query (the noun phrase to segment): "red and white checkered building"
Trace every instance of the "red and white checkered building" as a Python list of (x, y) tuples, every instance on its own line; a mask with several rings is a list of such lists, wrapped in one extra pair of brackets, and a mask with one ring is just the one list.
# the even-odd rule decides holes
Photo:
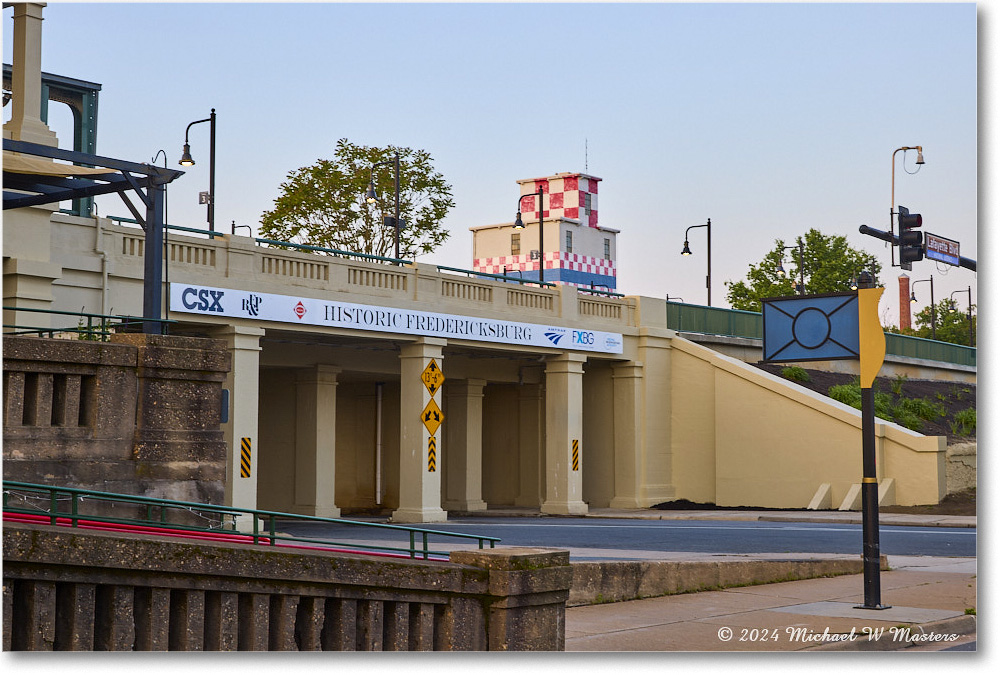
[[(616, 286), (616, 230), (598, 225), (598, 184), (602, 179), (582, 173), (560, 173), (548, 177), (518, 180), (521, 195), (520, 210), (525, 229), (515, 230), (512, 223), (471, 228), (474, 240), (473, 269), (492, 274), (506, 274), (527, 279), (538, 279), (539, 256), (545, 261), (545, 282), (614, 290)], [(543, 219), (545, 227), (544, 252), (533, 257), (532, 253), (538, 250), (538, 188), (542, 190)]]

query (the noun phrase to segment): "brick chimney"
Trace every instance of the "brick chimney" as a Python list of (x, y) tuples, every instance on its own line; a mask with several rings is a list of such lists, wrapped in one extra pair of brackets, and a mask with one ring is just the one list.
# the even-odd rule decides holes
[(899, 288), (899, 329), (911, 329), (910, 294), (910, 280), (907, 274), (902, 274), (898, 276)]

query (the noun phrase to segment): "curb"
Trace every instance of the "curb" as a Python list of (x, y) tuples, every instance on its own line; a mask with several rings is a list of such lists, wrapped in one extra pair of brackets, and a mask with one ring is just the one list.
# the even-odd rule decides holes
[[(859, 640), (852, 642), (842, 642), (820, 645), (808, 648), (800, 651), (897, 651), (930, 644), (939, 644), (945, 641), (941, 639), (951, 636), (975, 635), (977, 626), (977, 617), (973, 615), (962, 616), (924, 624), (916, 624), (886, 634), (880, 640)], [(919, 637), (924, 635), (926, 639)]]

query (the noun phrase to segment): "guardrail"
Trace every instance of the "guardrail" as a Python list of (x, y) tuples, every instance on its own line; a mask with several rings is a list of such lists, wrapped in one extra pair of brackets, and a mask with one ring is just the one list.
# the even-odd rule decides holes
[(155, 321), (161, 324), (161, 330), (165, 335), (168, 324), (177, 323), (177, 320), (159, 319), (149, 319), (124, 315), (107, 315), (82, 312), (70, 312), (46, 309), (3, 306), (4, 311), (29, 312), (53, 315), (79, 317), (77, 326), (56, 328), (10, 324), (3, 324), (4, 334), (9, 335), (29, 335), (36, 334), (41, 337), (47, 334), (49, 338), (66, 333), (75, 334), (80, 340), (107, 341), (111, 334), (135, 328), (141, 329), (146, 322)]
[[(447, 557), (450, 552), (430, 549), (430, 536), (477, 541), (479, 549), (494, 548), (499, 538), (480, 535), (457, 533), (404, 526), (223, 506), (11, 481), (3, 481), (3, 510), (5, 519), (10, 514), (45, 520), (50, 524), (86, 529), (116, 529), (126, 532), (164, 534), (174, 536), (204, 538), (208, 535), (223, 541), (280, 546), (290, 546), (373, 554), (396, 553), (411, 558)], [(332, 539), (284, 535), (278, 532), (278, 521), (289, 521), (343, 525), (349, 528), (373, 528), (389, 536), (406, 533), (410, 546), (391, 546), (352, 542), (339, 542)], [(252, 532), (241, 532), (236, 529), (236, 519), (242, 516), (253, 517)], [(111, 516), (100, 513), (101, 507), (117, 506), (135, 515)], [(189, 522), (193, 518), (208, 521), (208, 525), (194, 525)], [(87, 513), (85, 507), (96, 506), (93, 512)], [(261, 522), (267, 524), (262, 532)]]
[[(732, 309), (709, 307), (668, 301), (666, 305), (667, 327), (680, 332), (698, 333), (755, 339), (763, 339), (763, 319), (760, 313)], [(886, 333), (886, 354), (890, 355), (922, 359), (975, 367), (977, 363), (977, 348), (894, 333)]]

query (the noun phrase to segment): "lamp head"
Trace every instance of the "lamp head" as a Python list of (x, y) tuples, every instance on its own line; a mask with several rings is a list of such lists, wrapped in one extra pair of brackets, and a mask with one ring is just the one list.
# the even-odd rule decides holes
[(916, 163), (917, 165), (921, 165), (925, 164), (922, 152), (922, 146), (917, 146), (916, 148), (918, 152)]
[(521, 218), (521, 211), (517, 212), (515, 221), (512, 228), (520, 230), (526, 228)]
[(914, 292), (911, 292), (911, 296), (910, 300), (911, 304), (915, 304), (917, 301), (916, 297)]
[(779, 263), (777, 271), (777, 274), (779, 278), (784, 278), (786, 274), (786, 272), (784, 268), (782, 263)]
[(683, 248), (681, 255), (685, 256), (689, 256), (692, 254), (689, 248), (689, 244), (688, 240), (685, 240)]
[(366, 195), (366, 201), (370, 204), (376, 203), (378, 198), (373, 181), (369, 183), (368, 189)]
[(182, 156), (180, 160), (179, 159), (179, 164), (183, 166), (192, 166), (196, 164), (190, 153), (189, 143), (184, 143), (183, 148)]
[(858, 289), (858, 283), (856, 279), (857, 278), (852, 277), (850, 281), (850, 290), (855, 291)]

